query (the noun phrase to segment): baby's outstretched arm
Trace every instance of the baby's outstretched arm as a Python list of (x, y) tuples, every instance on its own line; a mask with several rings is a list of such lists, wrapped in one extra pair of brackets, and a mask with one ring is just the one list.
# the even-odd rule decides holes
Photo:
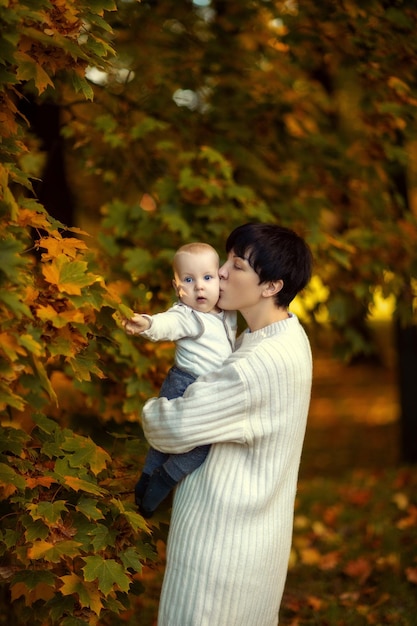
[(150, 321), (149, 318), (139, 314), (135, 314), (129, 319), (125, 319), (121, 322), (124, 329), (127, 334), (132, 335), (139, 334), (149, 329), (150, 325)]

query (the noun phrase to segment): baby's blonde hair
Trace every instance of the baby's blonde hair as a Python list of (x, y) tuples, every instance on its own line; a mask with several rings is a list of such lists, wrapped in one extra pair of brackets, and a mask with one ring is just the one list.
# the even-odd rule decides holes
[(202, 242), (192, 242), (184, 245), (177, 249), (173, 259), (173, 268), (176, 272), (178, 268), (177, 262), (180, 255), (184, 253), (193, 254), (198, 254), (204, 252), (212, 252), (217, 258), (219, 261), (219, 256), (217, 252), (214, 247), (209, 244)]

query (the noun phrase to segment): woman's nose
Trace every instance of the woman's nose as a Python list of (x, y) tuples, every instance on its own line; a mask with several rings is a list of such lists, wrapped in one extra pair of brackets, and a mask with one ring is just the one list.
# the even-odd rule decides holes
[(218, 271), (220, 279), (227, 279), (227, 272), (226, 263), (224, 263), (219, 269), (219, 271)]

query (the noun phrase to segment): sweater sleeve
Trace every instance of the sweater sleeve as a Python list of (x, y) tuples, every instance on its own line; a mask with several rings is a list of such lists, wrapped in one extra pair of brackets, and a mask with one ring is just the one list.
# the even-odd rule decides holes
[(151, 324), (149, 329), (141, 333), (141, 336), (153, 342), (162, 341), (176, 341), (185, 337), (194, 338), (198, 338), (202, 331), (202, 327), (198, 318), (193, 312), (191, 308), (181, 305), (175, 305), (167, 311), (150, 316), (145, 316), (150, 320)]
[(152, 446), (167, 453), (183, 453), (201, 445), (217, 443), (246, 443), (245, 420), (245, 390), (236, 368), (232, 365), (226, 365), (215, 373), (201, 377), (187, 389), (183, 397), (171, 401), (164, 398), (153, 398), (146, 403), (143, 410), (142, 419), (145, 436)]

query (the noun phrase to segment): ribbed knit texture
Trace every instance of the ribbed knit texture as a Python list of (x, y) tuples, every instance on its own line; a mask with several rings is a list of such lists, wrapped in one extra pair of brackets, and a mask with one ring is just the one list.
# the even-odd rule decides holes
[(214, 443), (204, 464), (180, 483), (175, 495), (167, 549), (167, 563), (159, 610), (158, 626), (276, 626), (287, 570), (291, 543), (295, 492), (311, 391), (312, 366), (309, 342), (297, 318), (293, 317), (252, 333), (245, 333), (238, 348), (217, 373), (202, 377), (189, 387), (182, 398), (169, 401), (163, 398), (149, 400), (142, 415), (145, 433), (152, 447), (173, 453), (184, 452), (198, 445)]

